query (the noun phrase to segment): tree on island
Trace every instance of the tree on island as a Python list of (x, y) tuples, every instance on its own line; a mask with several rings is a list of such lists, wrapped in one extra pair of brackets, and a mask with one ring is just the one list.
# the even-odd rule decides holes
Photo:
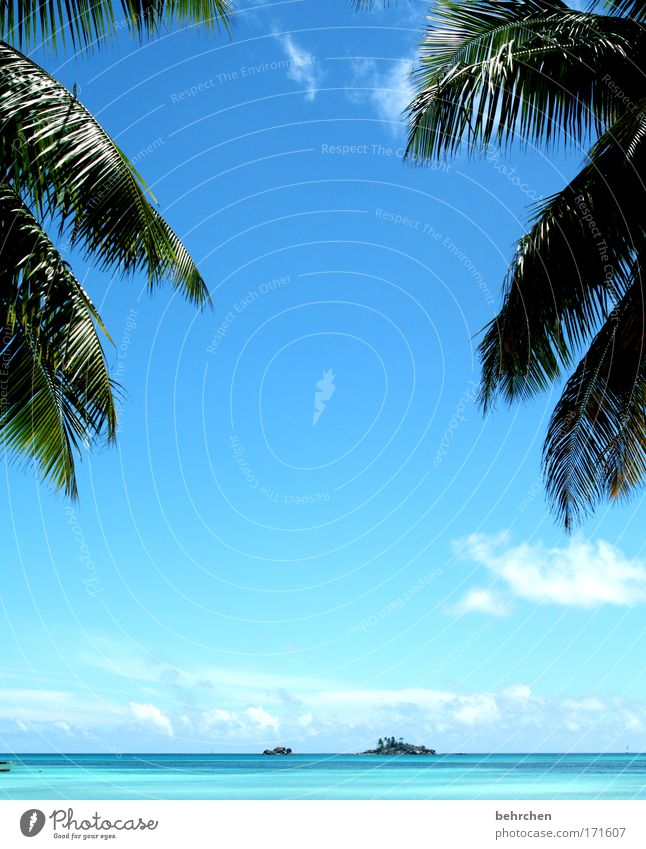
[(436, 750), (427, 748), (424, 746), (406, 743), (402, 736), (398, 740), (393, 736), (378, 739), (378, 748), (368, 750), (360, 753), (366, 755), (436, 755)]

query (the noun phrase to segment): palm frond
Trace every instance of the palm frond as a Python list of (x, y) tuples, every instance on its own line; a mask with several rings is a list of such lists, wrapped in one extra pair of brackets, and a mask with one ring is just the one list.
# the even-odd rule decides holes
[(141, 37), (156, 33), (164, 23), (198, 24), (202, 27), (222, 27), (229, 29), (232, 4), (229, 0), (120, 0), (120, 8), (110, 0), (66, 0), (65, 4), (57, 0), (0, 0), (0, 38), (14, 42), (21, 46), (37, 46), (46, 41), (53, 46), (70, 44), (76, 48), (93, 46), (122, 29)]
[(603, 5), (610, 8), (615, 14), (629, 17), (640, 22), (646, 20), (646, 0), (603, 0)]
[(642, 101), (618, 121), (592, 148), (588, 164), (566, 188), (551, 198), (540, 208), (530, 231), (520, 241), (505, 284), (502, 309), (488, 327), (480, 347), (482, 366), (481, 400), (486, 409), (498, 393), (508, 402), (528, 397), (547, 388), (571, 362), (575, 352), (598, 328), (625, 293), (626, 271), (632, 264), (636, 249), (646, 234), (642, 211), (646, 205), (646, 187), (642, 178), (646, 164), (646, 101)]
[[(641, 27), (632, 20), (575, 11), (559, 0), (513, 0), (457, 2), (438, 0), (430, 13), (428, 31), (420, 50), (420, 64), (415, 76), (418, 93), (409, 108), (409, 130), (408, 155), (419, 160), (455, 153), (464, 142), (472, 151), (493, 144), (505, 144), (516, 138), (525, 143), (550, 143), (560, 139), (576, 145), (608, 127), (625, 106), (615, 93), (618, 86), (629, 96), (641, 82), (639, 72), (644, 55), (645, 35)], [(607, 84), (612, 79), (615, 89)]]
[(3, 448), (10, 456), (32, 459), (42, 476), (72, 497), (76, 496), (75, 456), (82, 445), (88, 446), (99, 439), (113, 440), (116, 432), (116, 413), (111, 382), (96, 325), (102, 326), (97, 312), (79, 282), (22, 200), (8, 184), (0, 183), (0, 350), (4, 383), (0, 409), (0, 436)]
[(132, 166), (99, 124), (74, 96), (41, 68), (9, 45), (0, 43), (0, 178), (9, 181), (22, 196), (28, 198), (40, 219), (53, 218), (59, 223), (60, 232), (85, 249), (87, 256), (101, 266), (116, 268), (123, 273), (146, 272), (151, 287), (168, 279), (193, 302), (202, 303), (208, 301), (208, 293), (200, 274), (180, 240), (147, 200)]
[(621, 302), (609, 317), (569, 381), (552, 415), (544, 448), (544, 469), (548, 496), (569, 531), (603, 499), (625, 497), (646, 477), (646, 310), (641, 267), (637, 262), (632, 270), (632, 284)]

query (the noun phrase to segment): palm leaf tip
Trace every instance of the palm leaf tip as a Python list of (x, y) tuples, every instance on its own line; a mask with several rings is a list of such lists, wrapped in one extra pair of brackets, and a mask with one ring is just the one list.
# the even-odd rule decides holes
[(617, 500), (627, 498), (646, 477), (646, 313), (639, 264), (633, 270), (633, 284), (599, 331), (574, 373), (567, 382), (550, 422), (544, 448), (543, 463), (549, 498), (568, 531), (572, 529), (604, 499)]
[(14, 189), (5, 183), (0, 183), (0, 238), (3, 246), (0, 270), (0, 329), (2, 333), (2, 359), (5, 382), (0, 415), (0, 431), (3, 449), (14, 460), (26, 459), (34, 464), (45, 479), (72, 498), (78, 495), (75, 464), (82, 448), (105, 439), (109, 442), (115, 439), (117, 418), (112, 385), (97, 329), (100, 319), (91, 301), (40, 225)]
[(181, 240), (158, 213), (153, 209), (153, 223), (150, 230), (155, 234), (157, 242), (152, 252), (156, 256), (149, 275), (151, 286), (167, 279), (171, 280), (173, 286), (194, 304), (204, 307), (211, 305), (211, 297), (207, 286), (198, 267)]
[(605, 0), (605, 5), (615, 14), (629, 17), (637, 21), (646, 21), (646, 4), (645, 0)]

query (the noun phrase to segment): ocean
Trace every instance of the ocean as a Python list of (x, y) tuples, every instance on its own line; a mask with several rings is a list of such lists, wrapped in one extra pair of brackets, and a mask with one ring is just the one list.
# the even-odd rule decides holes
[(45, 755), (0, 755), (14, 764), (12, 771), (0, 774), (0, 798), (28, 800), (51, 799), (346, 799), (472, 799), (646, 799), (646, 754), (482, 754), (384, 757), (347, 755), (294, 755), (290, 756), (234, 755), (153, 755), (147, 754), (101, 755), (89, 754)]

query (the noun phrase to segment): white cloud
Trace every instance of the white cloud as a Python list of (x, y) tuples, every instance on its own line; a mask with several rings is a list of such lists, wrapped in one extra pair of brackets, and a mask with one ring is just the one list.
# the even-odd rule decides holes
[[(173, 665), (151, 662), (150, 656), (133, 654), (127, 643), (117, 641), (99, 640), (95, 638), (92, 642), (101, 646), (102, 652), (81, 649), (76, 655), (78, 662), (85, 666), (118, 675), (119, 679), (129, 679), (155, 686), (168, 683), (172, 680), (177, 684), (192, 690), (200, 689), (205, 692), (213, 690), (237, 694), (239, 708), (263, 700), (267, 692), (273, 692), (281, 702), (286, 692), (295, 690), (306, 692), (336, 686), (336, 682), (304, 676), (287, 675), (257, 669), (204, 666), (180, 670)], [(111, 658), (119, 658), (119, 664)]]
[[(238, 751), (260, 751), (269, 744), (289, 745), (296, 751), (360, 751), (388, 732), (435, 747), (441, 751), (540, 750), (616, 750), (618, 740), (634, 749), (646, 749), (646, 703), (595, 692), (555, 695), (532, 693), (531, 680), (511, 681), (495, 689), (466, 690), (461, 687), (438, 688), (437, 675), (425, 672), (433, 663), (432, 654), (420, 665), (415, 686), (396, 688), (360, 688), (333, 678), (304, 677), (283, 673), (276, 675), (250, 667), (231, 669), (212, 667), (181, 668), (179, 676), (167, 677), (164, 663), (156, 666), (124, 651), (128, 668), (119, 677), (102, 675), (104, 691), (94, 695), (63, 687), (53, 690), (9, 689), (0, 711), (0, 733), (16, 751), (37, 738), (61, 749), (117, 751), (150, 750), (200, 751), (233, 747)], [(507, 537), (496, 539), (495, 558), (512, 550)], [(507, 587), (506, 598), (510, 598), (509, 582), (496, 576), (496, 587)]]
[[(461, 546), (463, 553), (478, 564), (485, 567), (498, 582), (507, 595), (528, 601), (591, 608), (606, 604), (629, 606), (646, 600), (646, 564), (627, 558), (620, 549), (604, 541), (593, 543), (577, 536), (564, 545), (547, 548), (541, 543), (511, 546), (508, 534), (496, 535), (475, 534), (468, 537)], [(458, 607), (478, 609), (470, 595), (487, 591), (473, 590), (458, 603)], [(479, 599), (486, 607), (487, 595)]]
[(280, 720), (262, 708), (260, 707), (249, 707), (245, 712), (251, 721), (261, 729), (271, 728), (276, 732), (278, 732), (280, 725)]
[(6, 704), (13, 703), (18, 705), (24, 702), (54, 704), (69, 699), (69, 694), (65, 692), (57, 690), (20, 688), (22, 689), (2, 689), (3, 702)]
[(595, 697), (589, 697), (577, 700), (573, 699), (565, 699), (562, 706), (567, 710), (578, 712), (582, 711), (587, 712), (598, 712), (606, 710), (606, 705), (599, 699)]
[(124, 713), (123, 709), (111, 707), (102, 699), (88, 695), (81, 699), (75, 693), (58, 690), (20, 688), (16, 689), (9, 688), (2, 690), (2, 703), (0, 707), (0, 719), (4, 720), (34, 723), (48, 722), (55, 723), (67, 723), (72, 721), (82, 724), (92, 724), (99, 722), (104, 725), (111, 725)]
[(502, 695), (506, 698), (517, 701), (528, 701), (532, 696), (531, 686), (518, 684), (517, 685), (513, 685), (506, 688), (502, 691)]
[(362, 709), (374, 707), (390, 707), (405, 704), (415, 705), (419, 707), (430, 707), (449, 702), (455, 698), (455, 694), (451, 692), (427, 689), (421, 688), (408, 688), (397, 690), (390, 689), (372, 690), (348, 690), (326, 691), (309, 697), (307, 701), (320, 707), (343, 708), (350, 710), (355, 714)]
[(305, 96), (307, 101), (313, 101), (316, 95), (322, 78), (322, 73), (316, 63), (316, 57), (311, 53), (296, 43), (291, 34), (276, 34), (276, 38), (283, 48), (288, 60), (287, 76), (294, 82), (304, 88), (306, 92)]
[(213, 708), (200, 713), (201, 722), (209, 729), (215, 727), (240, 723), (236, 713), (220, 708)]
[[(7, 720), (0, 715), (0, 733), (16, 747), (24, 743), (25, 735), (34, 735), (56, 747), (82, 743), (78, 750), (129, 751), (143, 744), (159, 750), (159, 732), (168, 740), (165, 750), (193, 751), (230, 745), (241, 751), (259, 751), (271, 740), (301, 751), (360, 751), (388, 732), (446, 751), (487, 751), (497, 747), (507, 751), (540, 750), (616, 751), (618, 740), (636, 750), (646, 748), (645, 704), (615, 696), (605, 698), (595, 693), (575, 697), (534, 695), (528, 683), (513, 683), (496, 691), (451, 691), (420, 688), (386, 689), (339, 689), (306, 692), (295, 690), (300, 700), (275, 702), (270, 710), (260, 702), (238, 708), (208, 707), (185, 703), (175, 712), (164, 712), (152, 702), (134, 701), (109, 707), (113, 722), (107, 725), (98, 713), (91, 722), (86, 714), (85, 694), (63, 693), (67, 720), (53, 712), (49, 719)], [(181, 735), (173, 736), (173, 729), (181, 729)]]
[(488, 694), (475, 694), (477, 695), (466, 697), (462, 697), (458, 699), (458, 706), (453, 715), (453, 721), (469, 726), (482, 725), (487, 725), (500, 720), (500, 714), (496, 700), (494, 697)]
[(631, 712), (627, 711), (624, 715), (625, 725), (625, 729), (629, 731), (638, 732), (642, 732), (644, 727), (642, 721), (638, 716)]
[[(197, 709), (181, 715), (178, 720), (180, 724), (199, 735), (204, 735), (222, 740), (252, 740), (257, 739), (258, 733), (270, 730), (277, 734), (280, 730), (281, 722), (280, 718), (272, 714), (262, 707), (256, 706), (251, 706), (240, 712), (221, 708)], [(297, 724), (303, 727), (307, 724), (307, 716), (311, 722), (314, 716), (308, 713)]]
[(208, 712), (207, 713), (207, 717), (211, 720), (217, 722), (228, 722), (232, 721), (236, 719), (236, 715), (226, 710), (215, 708)]
[(490, 590), (481, 588), (473, 588), (467, 592), (465, 596), (458, 602), (454, 605), (447, 608), (448, 612), (452, 612), (460, 615), (473, 612), (479, 612), (498, 617), (508, 615), (510, 611), (509, 601), (506, 601), (498, 595)]
[(169, 736), (173, 736), (173, 728), (170, 719), (157, 707), (150, 703), (129, 702), (129, 707), (132, 714), (137, 720), (153, 727), (163, 732)]
[(347, 91), (349, 99), (355, 102), (366, 100), (371, 104), (380, 118), (388, 124), (394, 135), (399, 134), (403, 126), (403, 115), (413, 96), (413, 88), (410, 77), (414, 64), (413, 57), (394, 61), (388, 61), (385, 69), (373, 59), (357, 59), (352, 61), (351, 68), (353, 87)]

